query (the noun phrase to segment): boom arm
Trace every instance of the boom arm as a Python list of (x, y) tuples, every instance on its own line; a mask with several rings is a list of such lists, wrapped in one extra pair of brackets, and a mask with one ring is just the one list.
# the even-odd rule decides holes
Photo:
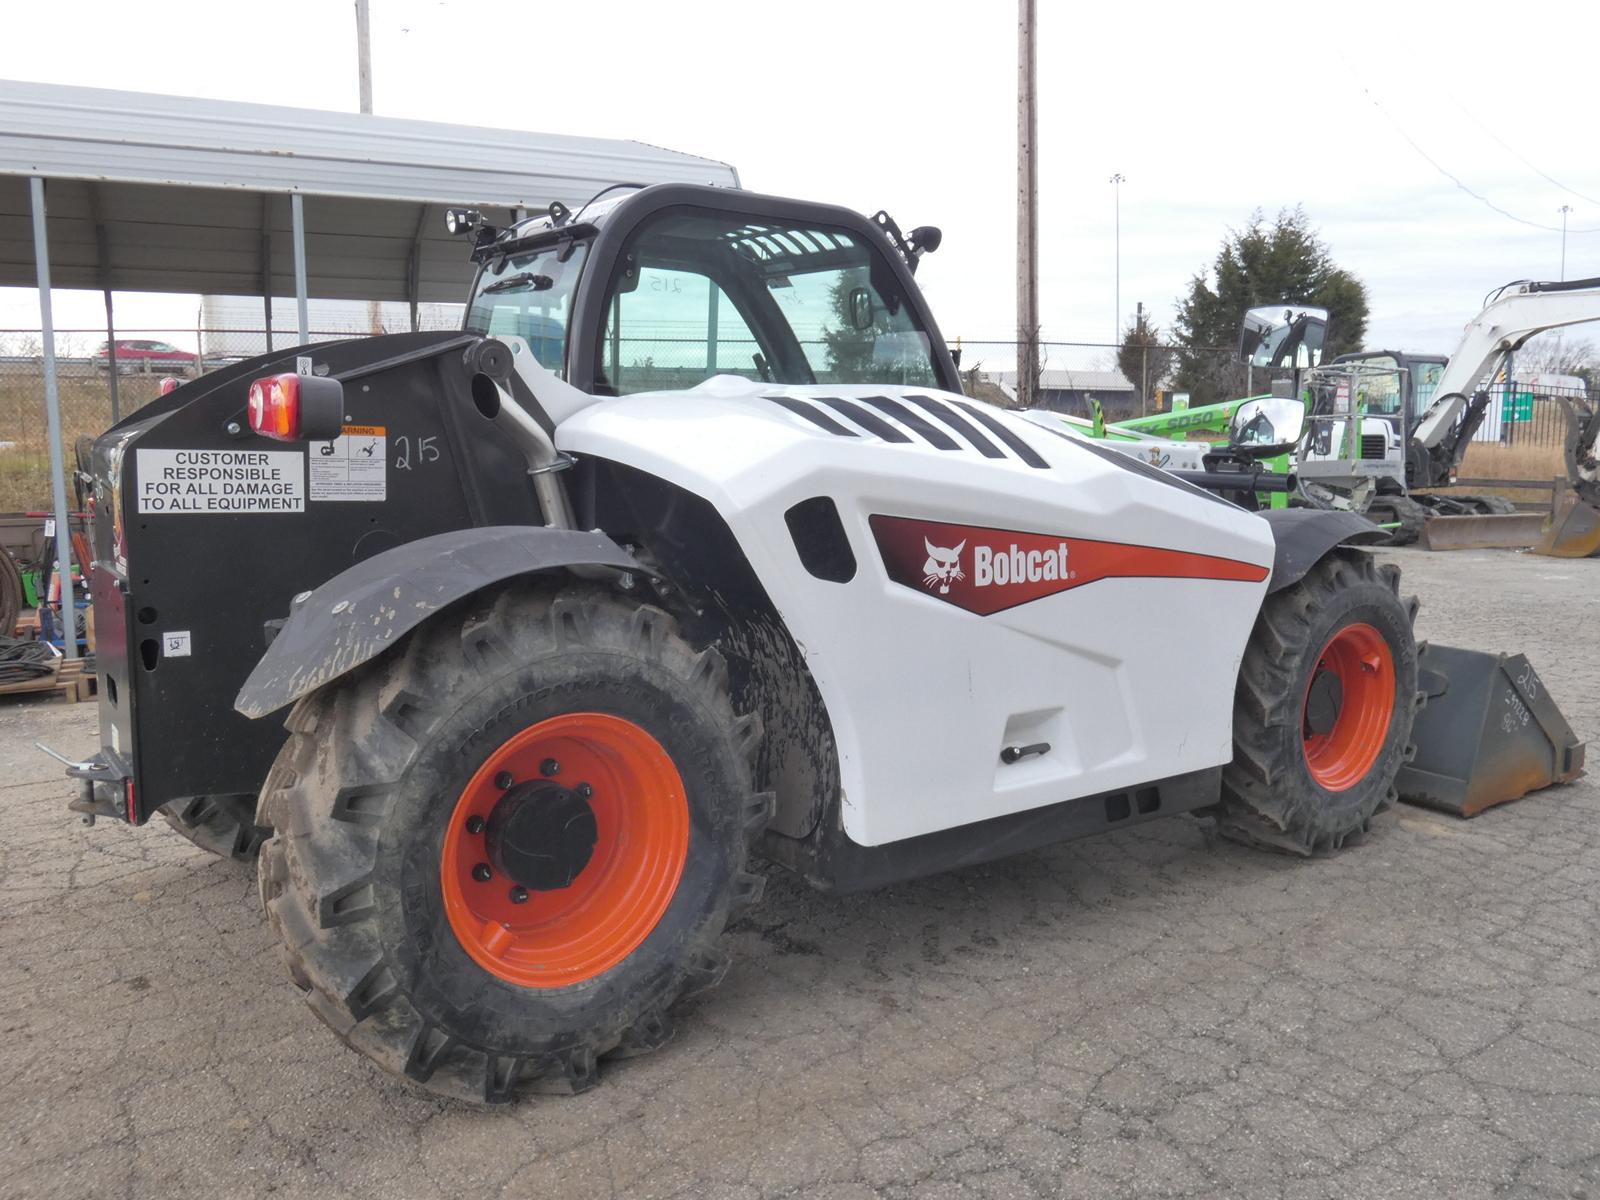
[[(1413, 432), (1413, 442), (1427, 452), (1443, 445), (1452, 434), (1476, 384), (1506, 353), (1515, 351), (1540, 332), (1600, 319), (1600, 277), (1560, 283), (1523, 283), (1503, 290), (1467, 327), (1438, 382), (1434, 401)], [(1453, 447), (1451, 457), (1458, 462), (1465, 445)]]

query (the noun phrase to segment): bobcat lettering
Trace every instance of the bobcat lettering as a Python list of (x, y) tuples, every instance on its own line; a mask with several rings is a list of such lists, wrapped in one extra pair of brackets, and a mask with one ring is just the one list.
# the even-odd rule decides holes
[(983, 587), (1013, 583), (1034, 583), (1053, 580), (1072, 580), (1075, 574), (1068, 567), (1069, 545), (1063, 540), (1055, 548), (1024, 550), (1014, 543), (1007, 549), (994, 548), (980, 543), (974, 546), (974, 586)]

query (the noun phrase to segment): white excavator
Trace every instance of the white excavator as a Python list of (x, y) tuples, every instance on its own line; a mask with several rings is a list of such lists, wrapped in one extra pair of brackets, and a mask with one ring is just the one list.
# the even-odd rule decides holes
[[(1440, 376), (1433, 401), (1413, 431), (1407, 445), (1406, 475), (1409, 488), (1447, 486), (1455, 477), (1467, 445), (1490, 403), (1487, 389), (1504, 367), (1509, 379), (1507, 359), (1537, 334), (1600, 319), (1600, 277), (1564, 282), (1519, 281), (1499, 289), (1467, 328)], [(1597, 471), (1597, 441), (1600, 437), (1600, 408), (1594, 397), (1580, 399), (1559, 395), (1566, 419), (1564, 486), (1558, 485), (1550, 514), (1534, 532), (1537, 552), (1563, 557), (1587, 557), (1600, 551), (1600, 475)], [(1523, 530), (1511, 528), (1522, 516), (1438, 517), (1426, 527), (1425, 540), (1434, 549), (1508, 544), (1527, 545)]]
[[(1243, 319), (1240, 350), (1243, 360), (1268, 371), (1292, 370), (1294, 378), (1278, 380), (1274, 390), (1307, 402), (1306, 428), (1293, 460), (1295, 503), (1361, 512), (1390, 530), (1395, 545), (1420, 540), (1433, 549), (1526, 545), (1555, 556), (1578, 557), (1600, 552), (1600, 478), (1595, 447), (1600, 434), (1600, 408), (1593, 398), (1559, 395), (1567, 421), (1565, 479), (1558, 483), (1551, 514), (1521, 513), (1500, 497), (1467, 495), (1453, 490), (1464, 457), (1489, 408), (1495, 382), (1510, 378), (1510, 358), (1538, 333), (1600, 319), (1600, 278), (1557, 283), (1521, 281), (1497, 289), (1465, 330), (1450, 358), (1408, 356), (1388, 351), (1363, 351), (1321, 363), (1326, 311), (1285, 302), (1253, 309)], [(1412, 397), (1419, 366), (1432, 376), (1434, 400), (1414, 421)]]

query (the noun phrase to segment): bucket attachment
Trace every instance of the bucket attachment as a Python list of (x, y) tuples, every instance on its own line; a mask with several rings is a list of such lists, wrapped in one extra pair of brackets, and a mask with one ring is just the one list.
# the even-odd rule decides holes
[(1591, 557), (1600, 552), (1600, 510), (1573, 491), (1567, 480), (1557, 480), (1551, 511), (1542, 536), (1533, 548), (1535, 553), (1556, 557), (1571, 558)]
[(1395, 784), (1402, 800), (1466, 817), (1557, 783), (1569, 782), (1583, 773), (1584, 749), (1525, 656), (1492, 654), (1424, 643), (1419, 649), (1419, 688), (1426, 698), (1413, 723), (1414, 760), (1400, 768)]
[(1423, 527), (1422, 544), (1428, 550), (1486, 549), (1497, 548), (1519, 549), (1532, 546), (1539, 541), (1546, 522), (1546, 515), (1538, 512), (1525, 513), (1437, 516), (1428, 520)]

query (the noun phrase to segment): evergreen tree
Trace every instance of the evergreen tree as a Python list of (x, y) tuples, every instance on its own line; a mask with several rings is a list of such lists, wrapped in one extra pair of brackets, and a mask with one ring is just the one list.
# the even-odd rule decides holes
[[(1270, 225), (1258, 209), (1245, 229), (1229, 231), (1213, 263), (1193, 277), (1187, 294), (1178, 300), (1174, 332), (1179, 349), (1175, 389), (1188, 392), (1194, 405), (1226, 400), (1244, 394), (1247, 373), (1230, 350), (1237, 345), (1240, 324), (1245, 310), (1282, 301), (1326, 308), (1330, 317), (1323, 357), (1325, 362), (1342, 353), (1362, 348), (1369, 308), (1365, 286), (1352, 274), (1336, 265), (1301, 207), (1281, 211)], [(1256, 379), (1256, 391), (1265, 390), (1265, 380)]]

